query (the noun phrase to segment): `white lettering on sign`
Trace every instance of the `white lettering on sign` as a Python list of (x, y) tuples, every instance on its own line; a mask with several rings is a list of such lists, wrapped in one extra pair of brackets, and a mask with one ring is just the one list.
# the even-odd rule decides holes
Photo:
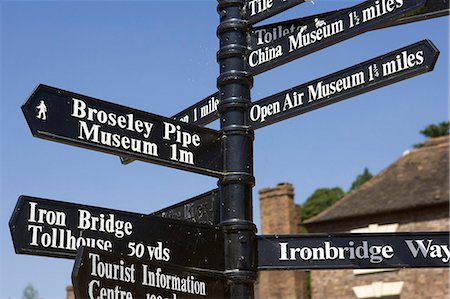
[(392, 12), (396, 9), (401, 8), (403, 5), (404, 0), (377, 0), (376, 2), (375, 0), (375, 5), (366, 9), (362, 10), (363, 22), (366, 22), (375, 19), (388, 13)]
[(130, 222), (116, 219), (115, 218), (114, 214), (110, 214), (106, 215), (102, 213), (97, 217), (96, 216), (92, 216), (90, 212), (86, 210), (79, 209), (78, 225), (77, 228), (83, 230), (88, 230), (104, 232), (108, 233), (112, 233), (119, 239), (126, 235), (128, 236), (132, 234), (132, 225)]
[(280, 38), (293, 33), (298, 30), (302, 30), (303, 31), (307, 29), (307, 26), (296, 26), (292, 24), (289, 28), (283, 28), (283, 26), (279, 25), (275, 27), (271, 28), (271, 30), (265, 29), (263, 28), (254, 30), (254, 34), (256, 35), (256, 45), (259, 45), (268, 44)]
[[(273, 0), (251, 0), (249, 1), (248, 2), (248, 6), (250, 9), (250, 15), (253, 16), (256, 14), (263, 12), (269, 9), (273, 6)], [(282, 0), (284, 1), (286, 0)]]
[(288, 37), (289, 43), (289, 52), (291, 52), (310, 45), (322, 40), (328, 38), (344, 31), (344, 23), (341, 19), (330, 24), (327, 24), (314, 30), (308, 32), (300, 31), (296, 34)]
[(422, 64), (424, 61), (424, 51), (419, 51), (414, 54), (403, 51), (402, 53), (396, 56), (395, 60), (390, 61), (382, 64), (382, 69), (384, 77), (385, 76), (391, 75)]
[[(100, 144), (105, 146), (112, 147), (150, 156), (158, 157), (158, 148), (157, 144), (144, 140), (134, 138), (123, 135), (102, 130), (101, 125), (105, 124), (113, 127), (117, 127), (124, 130), (140, 133), (145, 138), (150, 138), (154, 124), (143, 120), (135, 119), (134, 114), (118, 115), (112, 112), (108, 113), (104, 111), (90, 107), (83, 101), (72, 97), (72, 112), (71, 116), (75, 117), (79, 119), (79, 129), (78, 138), (84, 140)], [(86, 121), (100, 123), (98, 124), (90, 124)]]
[(311, 102), (319, 100), (347, 90), (362, 85), (366, 82), (364, 72), (363, 71), (341, 78), (335, 80), (327, 83), (323, 83), (323, 80), (313, 85), (309, 85), (307, 88), (308, 90), (309, 102)]
[(356, 246), (353, 241), (349, 241), (347, 246), (343, 247), (337, 246), (332, 246), (330, 242), (324, 242), (324, 246), (312, 247), (305, 246), (301, 247), (290, 247), (288, 243), (279, 243), (280, 249), (280, 254), (279, 261), (285, 261), (289, 260), (293, 261), (300, 259), (305, 261), (316, 260), (318, 261), (323, 260), (337, 260), (335, 259), (343, 260), (347, 259), (351, 260), (360, 259), (368, 259), (373, 264), (377, 264), (382, 262), (386, 259), (391, 259), (394, 255), (394, 250), (392, 246), (388, 245), (370, 245), (369, 247), (368, 241), (362, 241), (362, 245)]
[(152, 271), (151, 267), (143, 263), (142, 268), (142, 285), (145, 286), (153, 287), (175, 291), (184, 293), (189, 294), (206, 296), (206, 282), (196, 280), (194, 276), (190, 275), (185, 277), (181, 277), (177, 275), (171, 274), (167, 274), (163, 273), (161, 268), (157, 267), (155, 271)]
[(450, 258), (450, 250), (448, 245), (439, 245), (433, 244), (433, 240), (421, 240), (404, 240), (407, 245), (414, 258), (416, 258), (420, 255), (424, 258), (428, 257), (435, 259), (441, 259), (445, 263), (449, 262)]
[(249, 66), (254, 67), (263, 63), (265, 63), (275, 59), (283, 55), (283, 50), (281, 45), (279, 45), (275, 47), (268, 47), (257, 49), (257, 50), (250, 53), (249, 58)]

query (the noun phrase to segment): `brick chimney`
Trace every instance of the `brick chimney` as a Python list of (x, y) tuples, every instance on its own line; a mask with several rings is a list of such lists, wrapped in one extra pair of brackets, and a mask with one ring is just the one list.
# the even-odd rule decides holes
[[(274, 188), (266, 188), (259, 191), (260, 199), (261, 230), (263, 234), (294, 234), (299, 233), (298, 231), (300, 220), (300, 208), (294, 202), (294, 191), (293, 186), (289, 183), (280, 183)], [(307, 298), (305, 271), (290, 271), (260, 271), (259, 277), (258, 292), (260, 299), (273, 299), (277, 298), (290, 299), (302, 299)]]

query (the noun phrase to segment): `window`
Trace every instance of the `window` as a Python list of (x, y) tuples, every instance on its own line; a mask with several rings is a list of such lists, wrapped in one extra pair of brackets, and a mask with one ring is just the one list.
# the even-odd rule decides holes
[[(352, 233), (369, 233), (386, 232), (384, 233), (392, 232), (396, 232), (398, 228), (399, 224), (397, 223), (394, 223), (390, 224), (385, 224), (381, 225), (377, 224), (371, 224), (367, 227), (360, 228), (349, 231)], [(357, 269), (353, 271), (354, 276), (355, 275), (359, 275), (376, 273), (383, 272), (393, 271), (397, 271), (397, 269)]]
[(388, 299), (399, 299), (402, 288), (404, 283), (402, 281), (396, 282), (384, 282), (378, 281), (368, 285), (352, 287), (357, 299), (373, 299), (377, 298)]

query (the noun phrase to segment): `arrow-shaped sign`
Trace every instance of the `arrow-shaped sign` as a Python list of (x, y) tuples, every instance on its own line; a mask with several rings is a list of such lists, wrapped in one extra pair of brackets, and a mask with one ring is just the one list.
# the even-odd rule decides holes
[(200, 223), (212, 225), (218, 225), (220, 221), (220, 206), (219, 189), (214, 189), (187, 200), (181, 202), (150, 214), (150, 215), (187, 221), (196, 223)]
[[(263, 45), (267, 45), (284, 36), (294, 33), (304, 27), (313, 27), (315, 24), (315, 20), (322, 20), (336, 14), (340, 14), (349, 9), (342, 9), (338, 10), (323, 13), (309, 16), (286, 21), (269, 24), (252, 28), (250, 36), (250, 48), (255, 49)], [(386, 21), (368, 31), (381, 29), (410, 23), (420, 21), (446, 16), (450, 15), (449, 0), (427, 0), (426, 5), (421, 9), (395, 19)]]
[(22, 109), (33, 135), (37, 137), (121, 156), (125, 156), (144, 161), (212, 176), (219, 177), (223, 174), (221, 148), (221, 134), (214, 130), (205, 128), (123, 106), (48, 86), (39, 85), (24, 105)]
[(185, 222), (153, 216), (83, 205), (26, 196), (21, 195), (9, 223), (11, 233), (16, 253), (66, 258), (75, 258), (78, 247), (85, 246), (130, 257), (136, 257), (146, 261), (156, 261), (180, 266), (206, 269), (220, 271), (224, 269), (223, 252), (223, 232), (219, 227)]
[(249, 124), (255, 129), (259, 128), (323, 107), (378, 88), (428, 72), (432, 71), (439, 55), (437, 48), (428, 39), (419, 42), (383, 55), (343, 70), (281, 92), (253, 103), (249, 110)]
[(188, 269), (146, 260), (137, 259), (86, 248), (82, 248), (77, 255), (72, 273), (72, 281), (74, 288), (75, 298), (107, 298), (126, 299), (131, 298), (154, 299), (201, 298), (224, 298), (226, 279), (222, 273), (203, 272), (199, 270)]
[(257, 240), (258, 248), (258, 269), (263, 270), (323, 269), (388, 268), (449, 267), (450, 263), (449, 232), (421, 232), (419, 233), (387, 233), (353, 234), (349, 233), (335, 234), (314, 234), (292, 235), (259, 236)]
[(252, 49), (248, 57), (248, 71), (255, 75), (263, 72), (319, 50), (350, 38), (368, 31), (387, 21), (395, 19), (408, 13), (411, 13), (425, 6), (426, 0), (410, 0), (406, 1), (402, 0), (395, 1), (379, 0), (370, 0), (322, 19), (315, 20), (314, 25), (303, 27), (268, 44), (261, 45)]

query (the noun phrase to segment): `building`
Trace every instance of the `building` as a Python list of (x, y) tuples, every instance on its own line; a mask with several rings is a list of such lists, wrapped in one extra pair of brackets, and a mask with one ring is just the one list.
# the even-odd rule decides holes
[[(399, 159), (359, 188), (353, 191), (325, 211), (303, 223), (310, 233), (353, 232), (406, 232), (449, 231), (449, 136), (428, 139), (423, 147), (407, 152)], [(312, 299), (324, 299), (337, 298), (342, 299), (371, 298), (398, 299), (448, 299), (450, 295), (449, 288), (449, 269), (426, 269), (387, 269), (329, 270), (311, 271)], [(292, 185), (282, 184), (273, 189), (265, 189), (260, 192), (262, 234), (293, 233), (291, 222), (299, 219), (299, 209), (294, 205)], [(304, 293), (296, 290), (304, 288), (302, 282), (295, 278), (297, 274), (286, 274), (293, 271), (260, 272), (259, 298), (306, 298)], [(267, 284), (267, 275), (273, 277), (269, 288)], [(300, 232), (298, 227), (295, 232)]]

